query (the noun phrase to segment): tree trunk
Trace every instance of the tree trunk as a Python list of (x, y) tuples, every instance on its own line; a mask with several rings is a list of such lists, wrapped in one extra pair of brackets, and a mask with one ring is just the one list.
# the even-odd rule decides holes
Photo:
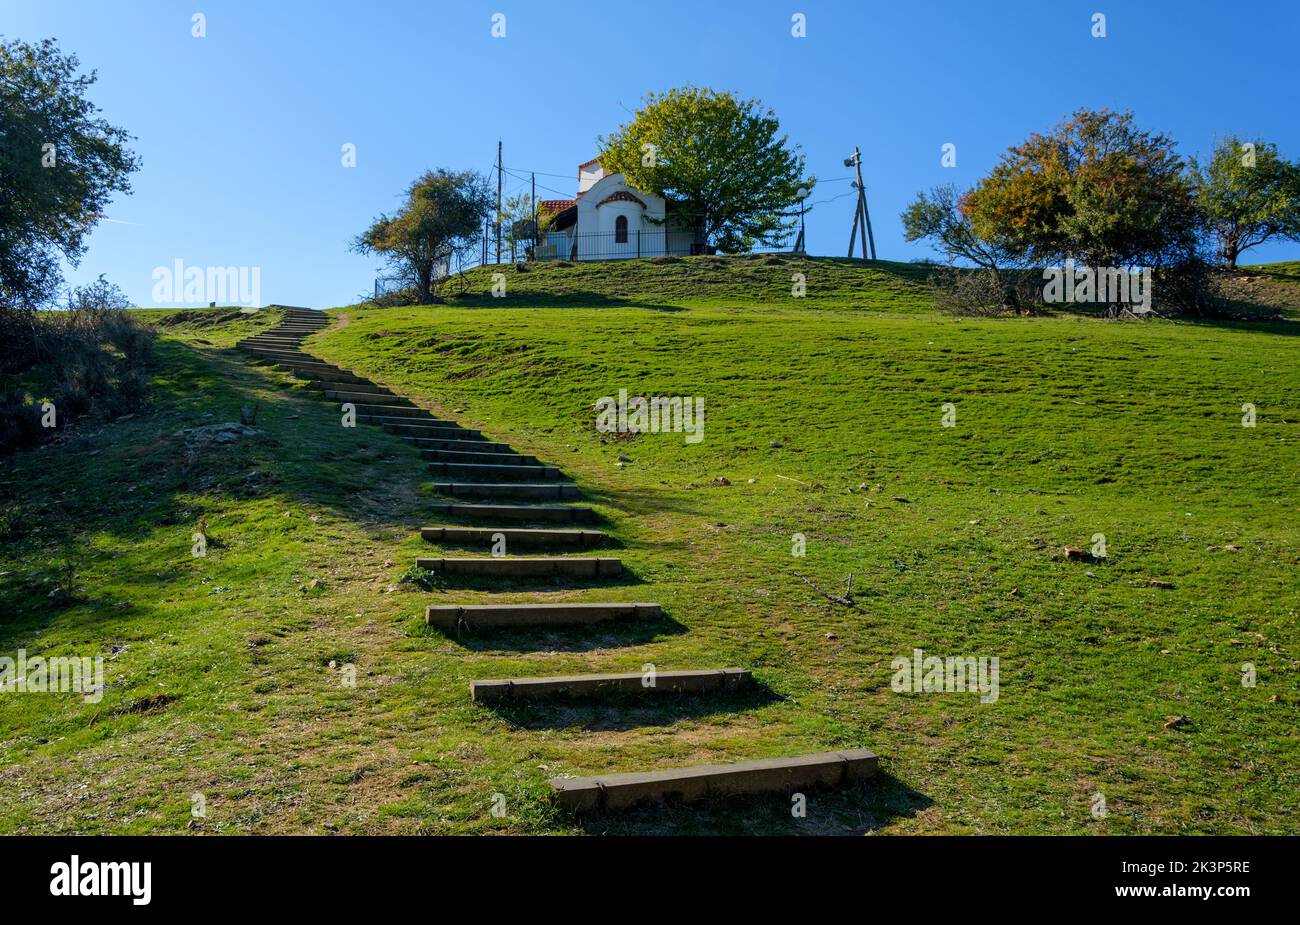
[(416, 266), (417, 280), (417, 304), (429, 304), (431, 299), (433, 267), (432, 263), (422, 263)]
[(1237, 261), (1241, 250), (1240, 245), (1240, 238), (1235, 227), (1223, 235), (1221, 249), (1227, 270), (1237, 270)]
[(693, 237), (691, 251), (692, 255), (701, 255), (706, 252), (707, 242), (706, 226), (704, 218), (700, 217), (694, 222), (693, 229)]

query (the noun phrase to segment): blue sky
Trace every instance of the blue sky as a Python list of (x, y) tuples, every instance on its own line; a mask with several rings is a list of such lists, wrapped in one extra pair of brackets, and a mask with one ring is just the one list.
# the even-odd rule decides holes
[[(1240, 3), (1181, 0), (817, 2), (518, 2), (170, 0), (0, 0), (0, 36), (31, 41), (50, 36), (100, 74), (92, 96), (109, 120), (133, 132), (143, 163), (131, 195), (117, 199), (70, 279), (77, 283), (104, 273), (140, 305), (154, 305), (152, 271), (158, 266), (260, 266), (262, 301), (323, 307), (349, 303), (372, 286), (377, 261), (348, 253), (347, 242), (379, 212), (394, 209), (405, 186), (426, 168), (493, 168), (499, 137), (512, 172), (538, 171), (539, 195), (572, 197), (578, 164), (595, 154), (596, 138), (626, 121), (646, 92), (689, 83), (734, 91), (772, 106), (820, 181), (808, 219), (810, 252), (843, 255), (854, 207), (842, 159), (860, 144), (878, 253), (891, 260), (927, 256), (928, 248), (903, 242), (898, 214), (918, 191), (946, 181), (968, 186), (988, 170), (1007, 147), (1081, 106), (1132, 109), (1141, 126), (1170, 133), (1187, 154), (1205, 154), (1222, 135), (1238, 132), (1276, 142), (1292, 160), (1300, 157), (1295, 41), (1300, 32), (1300, 4), (1287, 0)], [(1300, 245), (1282, 243), (1249, 252), (1251, 262), (1300, 258)], [(807, 38), (791, 37), (791, 15), (806, 14)], [(957, 167), (940, 166), (941, 145), (957, 145)], [(1107, 37), (1091, 37), (1093, 12), (1107, 15)], [(496, 11), (506, 14), (506, 38), (489, 34)], [(193, 13), (206, 15), (207, 37), (191, 36)], [(341, 166), (343, 144), (356, 144), (357, 167)], [(507, 177), (507, 193), (525, 189), (526, 181)]]

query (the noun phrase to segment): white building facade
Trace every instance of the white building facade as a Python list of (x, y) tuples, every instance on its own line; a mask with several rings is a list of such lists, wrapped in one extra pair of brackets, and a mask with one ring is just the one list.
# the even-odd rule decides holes
[(573, 200), (548, 200), (541, 204), (545, 215), (553, 218), (549, 229), (541, 235), (536, 255), (539, 259), (606, 260), (669, 255), (687, 255), (691, 253), (692, 235), (689, 229), (682, 228), (667, 215), (667, 202), (661, 197), (629, 187), (621, 173), (606, 174), (597, 160), (579, 166), (577, 199)]

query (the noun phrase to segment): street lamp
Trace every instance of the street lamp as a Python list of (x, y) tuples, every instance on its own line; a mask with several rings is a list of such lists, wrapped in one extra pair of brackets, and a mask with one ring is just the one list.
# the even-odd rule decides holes
[(798, 241), (799, 246), (795, 249), (800, 252), (806, 252), (805, 223), (805, 204), (810, 192), (807, 188), (801, 187), (795, 194), (800, 206), (800, 231)]

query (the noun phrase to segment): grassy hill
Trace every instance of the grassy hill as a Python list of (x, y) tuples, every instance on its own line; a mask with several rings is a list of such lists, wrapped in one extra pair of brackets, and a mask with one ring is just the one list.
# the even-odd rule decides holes
[[(930, 307), (924, 284), (935, 268), (916, 264), (879, 261), (864, 269), (860, 261), (835, 258), (807, 258), (780, 253), (737, 257), (667, 257), (599, 263), (547, 263), (475, 268), (447, 283), (442, 293), (452, 301), (483, 305), (482, 298), (490, 295), (495, 272), (504, 274), (508, 297), (528, 300), (531, 306), (637, 307), (672, 311), (689, 306), (771, 305), (887, 311), (892, 313), (922, 311)], [(806, 294), (796, 297), (793, 293), (796, 282), (802, 282)]]
[[(376, 429), (341, 430), (336, 409), (227, 349), (275, 313), (206, 324), (200, 312), (162, 330), (152, 410), (108, 429), (12, 459), (0, 480), (0, 651), (105, 653), (109, 686), (99, 705), (71, 696), (0, 696), (0, 831), (685, 832), (1292, 832), (1300, 821), (1295, 679), (1300, 401), (1295, 392), (1295, 324), (1110, 324), (1082, 317), (969, 321), (931, 313), (918, 266), (774, 258), (505, 269), (507, 297), (492, 298), (490, 270), (475, 271), (449, 305), (394, 309), (348, 306), (306, 348), (565, 469), (589, 490), (636, 581), (600, 589), (494, 593), (493, 600), (659, 600), (674, 625), (459, 639), (423, 628), (423, 604), (487, 599), (490, 590), (424, 593), (398, 580), (416, 554), (433, 495), (416, 451)], [(889, 777), (876, 788), (810, 798), (807, 819), (795, 820), (782, 800), (657, 808), (585, 825), (556, 812), (545, 796), (547, 776), (771, 756), (850, 746), (873, 747)], [(765, 692), (733, 703), (582, 705), (514, 715), (471, 705), (470, 679), (642, 668), (669, 669), (739, 665), (753, 669)], [(631, 394), (704, 397), (705, 440), (689, 446), (678, 433), (615, 438), (595, 431), (593, 403), (624, 388)], [(999, 656), (1001, 697), (893, 692), (890, 661), (917, 648), (939, 656)], [(256, 403), (256, 436), (198, 448), (183, 429), (229, 420)], [(1104, 561), (1069, 561), (1062, 546), (1088, 547), (1099, 532), (1107, 539)], [(852, 572), (855, 608), (831, 604), (800, 578), (837, 593)], [(195, 559), (189, 541), (201, 514), (217, 544)], [(55, 592), (66, 554), (77, 566), (72, 598)], [(207, 819), (190, 820), (194, 792), (207, 798)], [(808, 298), (790, 296), (792, 273), (806, 275)], [(494, 793), (506, 795), (506, 818), (489, 814)], [(356, 687), (342, 686), (340, 666), (357, 665)], [(1257, 426), (1242, 427), (1242, 404), (1257, 406)], [(792, 557), (792, 534), (806, 535), (806, 557)], [(944, 403), (956, 405), (956, 427), (941, 427)], [(1243, 664), (1254, 664), (1257, 686), (1241, 685)], [(1289, 270), (1256, 268), (1286, 287)], [(1110, 814), (1089, 813), (1099, 791)]]

